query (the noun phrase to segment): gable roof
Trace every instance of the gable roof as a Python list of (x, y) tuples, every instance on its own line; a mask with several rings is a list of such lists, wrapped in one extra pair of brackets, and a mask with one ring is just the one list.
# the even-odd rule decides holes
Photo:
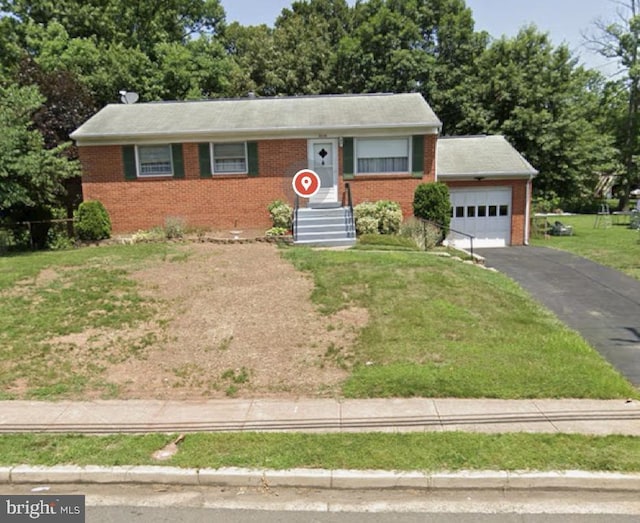
[(263, 98), (224, 99), (190, 102), (170, 102), (108, 105), (70, 135), (79, 145), (134, 142), (183, 141), (206, 141), (216, 139), (253, 139), (273, 137), (316, 137), (320, 134), (325, 135), (344, 136), (402, 132), (406, 134), (437, 133), (442, 124), (420, 93), (402, 94), (335, 95)]
[(437, 142), (437, 175), (439, 179), (464, 179), (476, 177), (493, 178), (533, 177), (539, 172), (502, 136), (441, 137)]

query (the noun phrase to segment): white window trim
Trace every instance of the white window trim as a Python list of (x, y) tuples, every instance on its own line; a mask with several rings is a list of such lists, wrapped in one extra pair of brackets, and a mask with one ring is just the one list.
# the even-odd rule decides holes
[[(152, 144), (148, 145), (135, 145), (136, 170), (136, 174), (138, 178), (146, 179), (149, 178), (165, 178), (174, 177), (175, 172), (173, 156), (173, 149), (170, 144)], [(141, 167), (139, 151), (139, 147), (152, 147), (154, 146), (156, 147), (161, 146), (168, 147), (171, 166), (171, 173), (155, 174), (141, 174)]]
[[(210, 156), (210, 167), (212, 175), (248, 175), (249, 163), (247, 141), (241, 142), (235, 141), (233, 142), (209, 142)], [(225, 143), (233, 144), (237, 144), (242, 143), (244, 147), (244, 152), (245, 170), (241, 172), (239, 171), (216, 171), (215, 164), (214, 145), (219, 144), (227, 144)]]
[[(412, 152), (413, 141), (411, 136), (370, 136), (372, 137), (354, 138), (354, 162), (353, 171), (355, 176), (389, 176), (409, 174), (410, 175), (412, 171), (412, 166), (413, 150)], [(360, 141), (381, 140), (387, 140), (396, 140), (403, 139), (407, 141), (407, 149), (408, 153), (407, 164), (408, 168), (407, 171), (387, 172), (360, 172), (358, 169), (358, 162), (359, 158), (358, 153), (358, 144)]]

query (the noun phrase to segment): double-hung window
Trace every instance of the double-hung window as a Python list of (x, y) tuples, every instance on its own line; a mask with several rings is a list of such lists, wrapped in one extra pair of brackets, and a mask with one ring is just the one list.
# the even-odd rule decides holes
[(245, 141), (240, 143), (217, 143), (211, 144), (212, 152), (212, 170), (213, 174), (244, 174), (248, 172), (247, 167), (247, 149)]
[(355, 144), (356, 148), (356, 174), (404, 173), (410, 172), (410, 141), (408, 137), (394, 138), (371, 138), (357, 139)]
[(136, 147), (137, 152), (138, 174), (139, 177), (173, 176), (173, 167), (171, 145), (147, 145)]

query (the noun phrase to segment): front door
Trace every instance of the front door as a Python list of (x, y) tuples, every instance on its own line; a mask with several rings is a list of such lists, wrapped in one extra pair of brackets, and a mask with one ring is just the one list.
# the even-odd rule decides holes
[(310, 200), (310, 205), (321, 204), (333, 204), (338, 202), (338, 147), (337, 140), (333, 139), (315, 139), (308, 142), (308, 156), (309, 168), (316, 172), (320, 178), (320, 190)]

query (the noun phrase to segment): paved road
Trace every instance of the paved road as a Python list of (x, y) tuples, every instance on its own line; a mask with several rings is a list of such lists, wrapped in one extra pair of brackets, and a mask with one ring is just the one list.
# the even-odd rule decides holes
[(640, 387), (640, 282), (617, 271), (563, 251), (542, 247), (514, 247), (502, 249), (482, 249), (477, 252), (486, 259), (486, 266), (495, 268), (511, 277), (543, 304), (550, 309), (566, 324), (580, 333), (605, 358), (635, 385)]
[[(275, 523), (311, 522), (326, 523), (478, 523), (482, 522), (511, 523), (594, 523), (598, 522), (617, 523), (637, 522), (640, 515), (640, 501), (635, 491), (602, 492), (595, 490), (580, 491), (564, 490), (482, 490), (364, 489), (343, 490), (321, 489), (291, 489), (259, 487), (252, 488), (144, 485), (60, 485), (52, 487), (48, 494), (84, 494), (86, 498), (86, 521), (94, 523), (150, 523), (171, 522), (192, 523), (211, 522), (242, 523), (246, 522)], [(33, 485), (8, 487), (4, 494), (29, 494)]]
[(476, 513), (436, 513), (430, 512), (408, 513), (404, 511), (380, 513), (355, 512), (326, 513), (318, 512), (312, 513), (300, 511), (280, 511), (224, 510), (189, 508), (165, 508), (161, 509), (145, 507), (103, 507), (87, 510), (87, 520), (96, 523), (121, 523), (125, 521), (132, 523), (173, 523), (177, 521), (184, 523), (218, 522), (235, 523), (426, 523), (598, 523), (605, 521), (609, 523), (637, 523), (638, 515), (624, 515), (607, 513), (591, 514), (543, 514), (515, 513), (498, 514)]

